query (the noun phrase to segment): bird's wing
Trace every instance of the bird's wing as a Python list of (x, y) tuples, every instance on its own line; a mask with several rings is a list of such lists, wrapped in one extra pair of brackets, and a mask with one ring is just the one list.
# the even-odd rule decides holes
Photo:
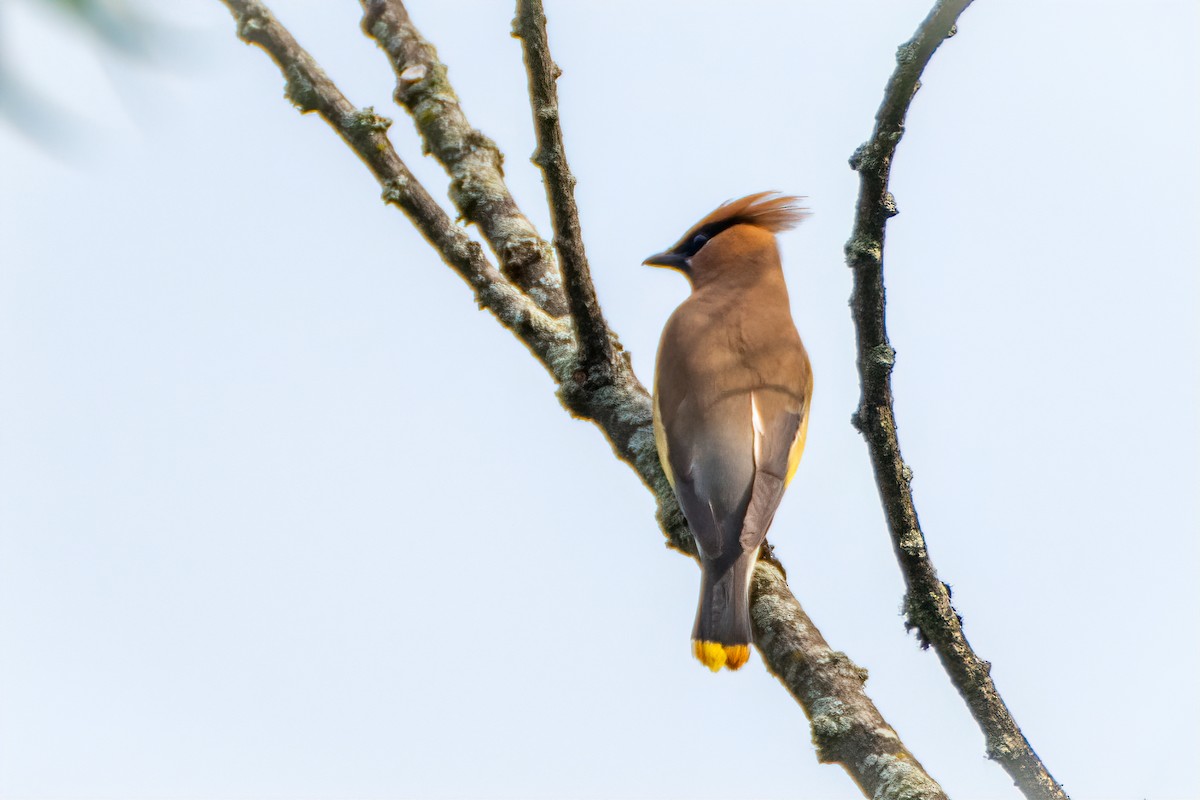
[(675, 492), (703, 555), (710, 559), (720, 559), (724, 555), (735, 558), (742, 550), (737, 544), (750, 498), (754, 477), (753, 435), (750, 393), (736, 392), (723, 397), (715, 404), (702, 406), (693, 396), (685, 396), (677, 408), (661, 410), (661, 438), (665, 440), (669, 470), (673, 475)]
[(807, 429), (808, 399), (782, 389), (764, 388), (753, 391), (750, 396), (753, 433), (754, 478), (748, 506), (740, 533), (741, 548), (747, 550), (758, 547), (764, 538), (787, 485), (793, 476), (803, 450)]

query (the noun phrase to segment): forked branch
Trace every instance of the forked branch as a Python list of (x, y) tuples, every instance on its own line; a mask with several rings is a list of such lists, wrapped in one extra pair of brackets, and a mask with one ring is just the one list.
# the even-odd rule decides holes
[(542, 170), (554, 229), (554, 243), (561, 267), (571, 314), (579, 339), (581, 368), (591, 386), (601, 386), (611, 381), (613, 343), (591, 280), (574, 193), (575, 179), (568, 166), (561, 126), (556, 82), (561, 73), (550, 54), (545, 17), (541, 0), (517, 0), (517, 10), (513, 25), (513, 35), (521, 40), (528, 77), (529, 93), (537, 142), (533, 162)]
[(932, 646), (984, 733), (988, 756), (1001, 764), (1027, 798), (1066, 800), (1067, 795), (1041, 762), (1016, 723), (990, 677), (990, 664), (977, 656), (964, 635), (961, 619), (952, 605), (947, 586), (937, 577), (917, 515), (911, 490), (912, 472), (903, 460), (898, 441), (890, 379), (896, 355), (886, 333), (883, 249), (886, 220), (898, 212), (888, 186), (892, 158), (903, 132), (906, 114), (924, 68), (941, 43), (956, 32), (956, 20), (972, 0), (939, 0), (912, 38), (897, 50), (897, 66), (888, 83), (871, 138), (854, 153), (850, 162), (861, 178), (852, 236), (846, 245), (847, 261), (855, 276), (851, 305), (857, 336), (857, 362), (863, 394), (852, 422), (866, 439), (891, 538), (907, 587), (905, 606), (908, 626), (916, 629), (923, 646)]
[(222, 0), (235, 16), (239, 38), (259, 46), (270, 55), (286, 78), (285, 95), (302, 113), (317, 112), (359, 156), (382, 186), (384, 201), (399, 207), (442, 257), (471, 286), (480, 305), (487, 308), (543, 360), (552, 360), (559, 349), (571, 346), (569, 330), (565, 324), (548, 315), (500, 274), (483, 255), (481, 248), (450, 220), (396, 153), (385, 133), (392, 121), (376, 114), (372, 108), (356, 109), (308, 54), (259, 0)]
[(551, 247), (519, 209), (503, 178), (503, 155), (493, 141), (470, 124), (433, 45), (418, 32), (401, 0), (360, 0), (364, 11), (361, 28), (385, 51), (396, 76), (395, 101), (410, 113), (427, 149), (451, 176), (449, 196), (464, 219), (478, 226), (500, 264), (501, 271), (552, 316), (563, 316), (567, 310), (566, 299)]

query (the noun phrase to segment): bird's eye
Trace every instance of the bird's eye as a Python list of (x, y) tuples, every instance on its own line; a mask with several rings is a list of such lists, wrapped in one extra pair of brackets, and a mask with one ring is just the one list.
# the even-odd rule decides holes
[(693, 238), (689, 246), (689, 250), (694, 254), (699, 251), (708, 240), (710, 238), (703, 233), (697, 233)]

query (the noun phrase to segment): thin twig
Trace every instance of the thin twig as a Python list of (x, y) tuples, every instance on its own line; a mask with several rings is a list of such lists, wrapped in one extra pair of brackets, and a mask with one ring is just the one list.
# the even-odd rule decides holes
[(542, 170), (554, 229), (554, 243), (563, 275), (570, 312), (575, 324), (580, 344), (580, 365), (590, 386), (604, 385), (611, 380), (613, 345), (590, 275), (574, 194), (575, 179), (568, 166), (562, 133), (556, 83), (561, 71), (553, 61), (549, 49), (546, 20), (540, 0), (517, 0), (516, 16), (513, 22), (513, 35), (521, 40), (528, 79), (530, 100), (538, 146), (532, 160)]
[[(385, 135), (387, 121), (369, 109), (358, 111), (259, 0), (221, 0), (233, 12), (241, 39), (264, 48), (287, 78), (286, 94), (302, 112), (317, 111), (356, 152), (384, 187), (384, 200), (400, 207), (442, 257), (473, 289), (477, 300), (523, 341), (556, 381), (560, 398), (571, 414), (597, 422), (619, 458), (630, 465), (657, 497), (659, 522), (670, 546), (695, 558), (696, 546), (659, 463), (653, 432), (650, 397), (625, 358), (615, 360), (611, 383), (589, 390), (575, 379), (578, 349), (569, 324), (544, 312), (488, 262), (480, 247), (449, 219), (402, 163)], [(808, 715), (820, 761), (841, 764), (867, 795), (885, 800), (945, 800), (945, 794), (905, 747), (862, 689), (867, 674), (843, 654), (831, 650), (788, 589), (781, 566), (769, 554), (757, 565), (751, 598), (756, 644), (768, 668), (782, 682)]]
[(907, 586), (905, 607), (908, 627), (916, 629), (923, 646), (932, 646), (985, 735), (987, 755), (1001, 764), (1027, 798), (1066, 800), (1067, 795), (1046, 769), (1020, 730), (991, 679), (989, 663), (975, 655), (963, 632), (961, 620), (952, 604), (948, 588), (936, 575), (918, 519), (911, 491), (912, 472), (902, 459), (897, 436), (890, 378), (896, 355), (886, 335), (883, 272), (883, 246), (886, 220), (897, 213), (894, 199), (888, 190), (889, 170), (911, 100), (919, 87), (921, 73), (939, 45), (956, 32), (956, 20), (972, 0), (940, 0), (920, 26), (912, 39), (898, 48), (896, 68), (887, 85), (872, 137), (854, 153), (850, 162), (861, 178), (853, 233), (846, 245), (847, 262), (855, 274), (851, 304), (857, 333), (857, 362), (863, 394), (852, 422), (866, 440), (893, 543)]
[(386, 53), (396, 75), (395, 101), (409, 112), (428, 151), (440, 162), (451, 178), (449, 197), (466, 221), (476, 224), (500, 263), (501, 272), (533, 298), (538, 305), (553, 316), (563, 316), (567, 311), (566, 299), (551, 246), (540, 235), (518, 207), (505, 182), (502, 169), (503, 157), (496, 143), (470, 124), (448, 79), (447, 68), (438, 58), (435, 47), (418, 32), (401, 0), (360, 0), (364, 11), (362, 28)]

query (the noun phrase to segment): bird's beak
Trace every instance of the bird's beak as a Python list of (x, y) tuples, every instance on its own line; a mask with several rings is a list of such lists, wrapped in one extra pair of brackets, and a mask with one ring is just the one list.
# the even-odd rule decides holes
[(666, 267), (686, 271), (689, 266), (689, 257), (673, 252), (668, 251), (649, 256), (643, 262), (644, 265)]

